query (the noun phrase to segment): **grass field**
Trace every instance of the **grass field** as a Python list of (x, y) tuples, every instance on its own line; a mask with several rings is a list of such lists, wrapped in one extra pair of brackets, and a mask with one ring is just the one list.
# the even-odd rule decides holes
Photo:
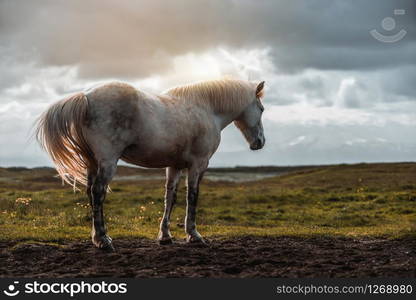
[[(242, 182), (204, 180), (201, 188), (197, 219), (199, 231), (206, 237), (225, 237), (246, 235), (300, 236), (305, 237), (322, 236), (369, 237), (398, 238), (415, 234), (416, 214), (416, 163), (387, 163), (288, 168), (245, 168), (212, 170), (211, 173), (231, 173), (270, 174), (261, 180)], [(52, 168), (27, 169), (23, 168), (0, 168), (0, 240), (29, 240), (49, 242), (88, 239), (90, 232), (90, 208), (84, 192), (74, 192), (71, 186), (63, 186)], [(161, 178), (164, 170), (144, 170), (119, 166), (118, 175), (120, 179), (111, 184), (112, 191), (107, 197), (105, 204), (105, 215), (110, 236), (114, 238), (130, 238), (135, 237), (156, 238), (163, 209), (164, 182)], [(172, 233), (177, 240), (185, 237), (183, 225), (185, 202), (185, 186), (182, 182), (172, 220)], [(282, 175), (270, 177), (275, 174)]]

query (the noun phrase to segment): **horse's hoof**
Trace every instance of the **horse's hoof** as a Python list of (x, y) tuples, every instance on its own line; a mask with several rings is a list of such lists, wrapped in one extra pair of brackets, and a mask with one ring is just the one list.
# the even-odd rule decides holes
[(203, 236), (197, 235), (187, 235), (186, 241), (188, 244), (204, 246), (206, 245), (206, 243), (202, 237)]
[(96, 247), (101, 250), (108, 252), (115, 252), (115, 249), (112, 243), (112, 239), (108, 236), (105, 236), (98, 239), (93, 238), (93, 242)]
[(106, 252), (115, 252), (115, 249), (112, 243), (107, 244), (103, 245), (98, 249), (105, 251)]
[(173, 244), (173, 241), (171, 237), (168, 237), (164, 238), (159, 238), (158, 241), (159, 245), (169, 245)]

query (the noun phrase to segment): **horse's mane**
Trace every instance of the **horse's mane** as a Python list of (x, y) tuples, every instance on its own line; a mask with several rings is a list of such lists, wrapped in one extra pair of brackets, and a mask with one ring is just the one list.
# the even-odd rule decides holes
[(197, 102), (210, 107), (217, 112), (225, 112), (234, 110), (242, 107), (250, 103), (255, 97), (256, 86), (254, 83), (247, 81), (232, 79), (223, 79), (219, 80), (214, 80), (201, 82), (177, 87), (167, 90), (164, 94), (187, 101)]

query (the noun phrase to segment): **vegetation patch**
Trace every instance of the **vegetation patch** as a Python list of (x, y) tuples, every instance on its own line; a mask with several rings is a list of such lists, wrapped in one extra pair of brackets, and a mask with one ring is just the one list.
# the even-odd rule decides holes
[[(328, 236), (380, 236), (394, 238), (413, 234), (416, 222), (416, 193), (414, 189), (416, 180), (416, 163), (399, 163), (395, 164), (366, 164), (287, 169), (283, 175), (257, 181), (241, 182), (202, 181), (197, 218), (197, 223), (202, 234), (206, 236), (236, 236), (240, 235), (309, 236), (323, 235)], [(89, 239), (91, 223), (90, 205), (84, 192), (74, 192), (70, 186), (63, 186), (52, 169), (0, 168), (0, 240), (25, 240), (51, 242), (70, 240)], [(110, 236), (115, 237), (134, 238), (138, 237), (155, 238), (163, 211), (164, 180), (119, 180), (113, 182), (105, 203), (105, 214)], [(185, 188), (182, 184), (178, 194), (178, 202), (173, 212), (171, 221), (173, 234), (181, 240), (184, 236), (183, 227), (185, 212)], [(145, 170), (121, 167), (118, 175), (122, 176), (139, 174), (141, 178), (147, 174), (164, 175), (162, 170)], [(239, 168), (238, 172), (260, 172), (255, 168)], [(267, 172), (279, 172), (268, 167)]]

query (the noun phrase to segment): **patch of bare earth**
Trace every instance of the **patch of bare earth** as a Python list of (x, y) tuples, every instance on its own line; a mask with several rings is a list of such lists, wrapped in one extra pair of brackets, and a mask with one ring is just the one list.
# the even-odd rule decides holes
[(225, 239), (211, 239), (205, 247), (188, 245), (180, 241), (168, 246), (159, 246), (153, 241), (144, 239), (128, 240), (118, 239), (114, 241), (117, 251), (113, 253), (106, 253), (94, 248), (89, 241), (84, 241), (60, 245), (33, 243), (0, 242), (0, 277), (7, 277), (177, 277), (323, 277), (416, 277), (416, 240), (412, 239), (391, 240), (377, 239), (325, 238), (267, 237), (247, 236)]

